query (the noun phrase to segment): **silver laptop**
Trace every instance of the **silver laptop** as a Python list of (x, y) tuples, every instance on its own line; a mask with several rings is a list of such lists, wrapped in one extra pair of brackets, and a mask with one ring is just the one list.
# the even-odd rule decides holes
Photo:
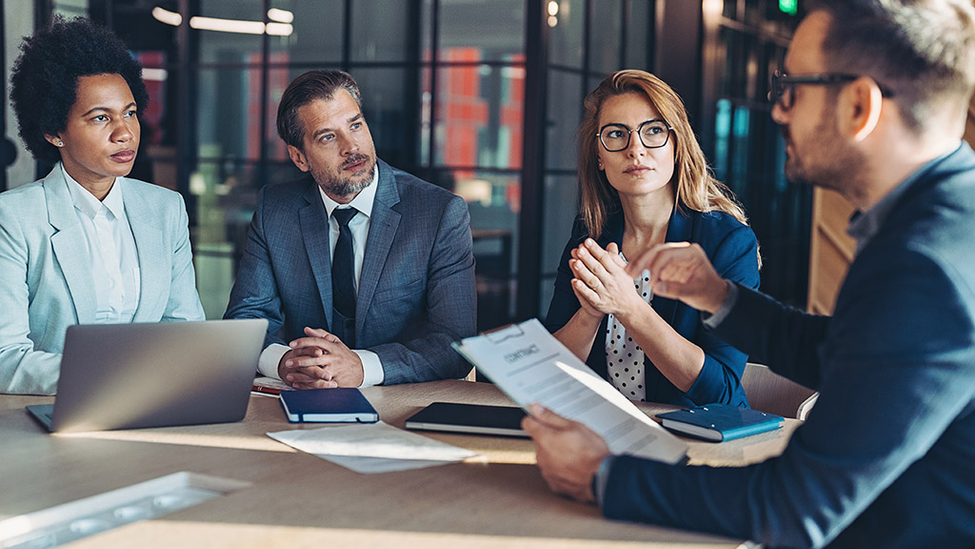
[(240, 421), (244, 417), (267, 326), (265, 319), (243, 319), (194, 322), (175, 322), (69, 326), (63, 351), (55, 404), (27, 406), (28, 411), (52, 432), (67, 432), (141, 428)]

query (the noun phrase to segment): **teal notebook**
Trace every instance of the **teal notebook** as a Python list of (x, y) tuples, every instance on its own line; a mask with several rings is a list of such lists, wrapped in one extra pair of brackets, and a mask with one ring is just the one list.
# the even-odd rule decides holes
[(682, 434), (711, 441), (726, 441), (781, 428), (784, 420), (781, 416), (724, 404), (710, 404), (656, 415), (661, 421), (663, 427)]

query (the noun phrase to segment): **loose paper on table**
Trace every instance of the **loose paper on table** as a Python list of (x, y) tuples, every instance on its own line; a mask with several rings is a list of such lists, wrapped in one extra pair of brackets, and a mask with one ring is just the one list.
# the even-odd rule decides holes
[(300, 450), (330, 461), (360, 473), (376, 473), (414, 469), (460, 461), (475, 456), (475, 452), (454, 446), (414, 433), (400, 430), (381, 421), (373, 424), (360, 424), (266, 433), (272, 438)]

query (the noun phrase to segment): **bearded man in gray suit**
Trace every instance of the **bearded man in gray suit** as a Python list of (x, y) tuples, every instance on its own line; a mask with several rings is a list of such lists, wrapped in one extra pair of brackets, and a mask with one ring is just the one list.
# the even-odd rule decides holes
[(296, 78), (284, 92), (277, 112), (277, 128), (295, 165), (307, 175), (295, 181), (269, 185), (262, 188), (225, 318), (267, 318), (269, 326), (258, 370), (298, 389), (369, 386), (462, 377), (470, 370), (449, 343), (476, 333), (476, 300), (470, 219), (466, 203), (453, 193), (394, 168), (377, 158), (372, 137), (361, 109), (361, 94), (353, 78), (340, 70), (310, 71)]

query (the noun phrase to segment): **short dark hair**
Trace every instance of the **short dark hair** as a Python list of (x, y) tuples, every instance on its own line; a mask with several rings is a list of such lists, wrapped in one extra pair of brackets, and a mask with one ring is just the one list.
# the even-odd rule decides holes
[(289, 145), (302, 149), (304, 130), (296, 114), (299, 108), (316, 100), (331, 100), (336, 90), (343, 89), (347, 91), (356, 102), (361, 110), (362, 105), (360, 89), (352, 76), (342, 70), (312, 70), (301, 75), (291, 82), (283, 94), (278, 107), (276, 125), (279, 136)]
[(951, 105), (963, 113), (975, 88), (975, 12), (971, 0), (810, 0), (806, 7), (811, 11), (823, 10), (831, 15), (831, 24), (822, 44), (829, 70), (870, 76), (892, 91), (905, 123), (911, 128), (922, 129), (930, 116)]
[(55, 163), (60, 159), (59, 149), (45, 140), (45, 135), (54, 135), (65, 129), (69, 112), (76, 100), (77, 83), (80, 77), (101, 74), (120, 74), (128, 84), (140, 113), (148, 106), (148, 93), (142, 77), (142, 65), (132, 57), (123, 41), (110, 30), (82, 17), (67, 21), (58, 15), (49, 26), (24, 39), (20, 47), (22, 53), (14, 63), (11, 73), (11, 103), (17, 119), (19, 134), (34, 158)]

